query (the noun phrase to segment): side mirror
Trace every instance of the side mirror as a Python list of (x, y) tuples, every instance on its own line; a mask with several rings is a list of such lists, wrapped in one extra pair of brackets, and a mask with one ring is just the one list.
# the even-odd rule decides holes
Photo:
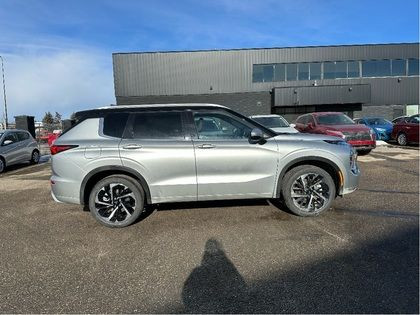
[(290, 127), (295, 128), (296, 126), (297, 125), (293, 123), (289, 125)]
[(13, 141), (11, 140), (5, 140), (3, 143), (4, 146), (8, 145), (13, 143)]
[(264, 141), (264, 135), (261, 129), (257, 128), (253, 128), (255, 129), (252, 129), (249, 139), (249, 141), (251, 144), (255, 144), (261, 142), (263, 139)]

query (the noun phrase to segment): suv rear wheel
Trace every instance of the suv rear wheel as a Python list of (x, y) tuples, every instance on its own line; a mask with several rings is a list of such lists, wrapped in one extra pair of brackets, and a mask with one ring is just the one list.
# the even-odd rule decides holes
[(285, 203), (289, 210), (295, 214), (301, 216), (315, 216), (328, 209), (329, 209), (336, 195), (336, 189), (335, 184), (330, 174), (321, 168), (310, 165), (303, 165), (296, 167), (287, 172), (283, 180), (282, 193)]
[(125, 227), (135, 222), (143, 211), (144, 207), (144, 192), (140, 184), (131, 177), (123, 175), (111, 175), (99, 181), (93, 188), (89, 196), (89, 208), (92, 215), (102, 224), (109, 227)]

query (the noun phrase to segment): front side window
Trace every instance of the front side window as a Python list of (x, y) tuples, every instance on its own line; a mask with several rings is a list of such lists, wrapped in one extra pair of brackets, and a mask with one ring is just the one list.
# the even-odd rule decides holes
[(415, 124), (419, 124), (419, 120), (420, 121), (418, 114), (417, 116), (414, 116), (410, 117), (409, 122)]
[(198, 112), (194, 114), (194, 121), (197, 131), (199, 139), (248, 139), (251, 133), (252, 127), (237, 119), (233, 117), (223, 113), (217, 112)]
[(391, 123), (387, 120), (382, 118), (369, 118), (371, 119), (367, 119), (368, 124), (371, 125), (386, 125)]
[(28, 140), (29, 138), (29, 134), (25, 132), (17, 132), (17, 137), (19, 141), (21, 141)]
[(16, 136), (15, 133), (10, 133), (6, 134), (3, 140), (3, 142), (4, 144), (4, 141), (9, 140), (13, 142), (14, 143), (18, 141)]
[(184, 138), (184, 135), (182, 125), (182, 112), (169, 112), (159, 111), (157, 112), (144, 112), (135, 114), (134, 116), (132, 132), (132, 137), (136, 139), (153, 139)]
[(330, 114), (326, 115), (322, 115), (317, 117), (318, 123), (322, 125), (350, 125), (355, 124), (354, 121), (347, 116), (343, 114)]

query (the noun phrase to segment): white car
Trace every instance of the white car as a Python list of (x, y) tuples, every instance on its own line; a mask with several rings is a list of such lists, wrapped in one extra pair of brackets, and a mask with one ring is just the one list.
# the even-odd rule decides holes
[(296, 133), (300, 132), (298, 130), (294, 128), (294, 125), (289, 125), (289, 124), (282, 116), (274, 114), (269, 114), (271, 115), (258, 115), (250, 116), (251, 119), (264, 126), (272, 130), (277, 133)]

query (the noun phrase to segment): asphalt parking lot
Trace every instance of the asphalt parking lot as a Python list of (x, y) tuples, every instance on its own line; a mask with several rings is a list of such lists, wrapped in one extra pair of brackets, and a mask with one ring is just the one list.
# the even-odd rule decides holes
[(382, 147), (359, 159), (363, 175), (358, 192), (336, 200), (329, 212), (315, 218), (299, 218), (281, 210), (277, 204), (259, 200), (165, 205), (145, 216), (141, 222), (124, 229), (111, 229), (99, 225), (88, 212), (75, 205), (56, 204), (51, 198), (49, 187), (50, 167), (49, 162), (34, 166), (16, 167), (0, 176), (0, 265), (0, 313), (166, 313), (181, 312), (204, 313), (270, 313), (419, 313), (419, 148), (406, 149)]

